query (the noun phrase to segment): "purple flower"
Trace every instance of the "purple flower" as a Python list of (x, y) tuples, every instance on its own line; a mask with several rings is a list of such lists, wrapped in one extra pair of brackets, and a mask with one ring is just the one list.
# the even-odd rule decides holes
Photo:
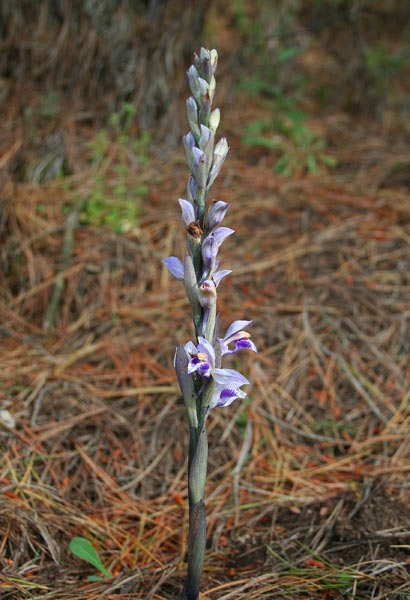
[(204, 240), (202, 246), (202, 254), (204, 265), (204, 272), (208, 273), (211, 266), (217, 255), (220, 244), (221, 245), (225, 238), (234, 233), (234, 230), (224, 227), (219, 227), (209, 234)]
[(224, 218), (229, 205), (228, 203), (222, 201), (214, 202), (208, 213), (207, 218), (207, 222), (208, 232), (210, 232), (218, 226)]
[(196, 220), (194, 208), (192, 204), (187, 200), (183, 199), (179, 199), (180, 207), (181, 205), (182, 216), (182, 220), (187, 228), (190, 224)]
[(189, 360), (187, 368), (187, 373), (190, 374), (196, 372), (201, 375), (208, 378), (211, 376), (215, 363), (215, 351), (211, 344), (203, 337), (198, 337), (199, 343), (197, 347), (191, 342), (187, 343), (184, 348)]
[(231, 369), (213, 369), (212, 374), (213, 379), (216, 385), (210, 400), (209, 407), (211, 409), (220, 406), (229, 406), (236, 398), (245, 398), (247, 394), (239, 388), (250, 383), (241, 373)]
[(173, 276), (180, 281), (184, 281), (184, 267), (181, 261), (176, 257), (172, 256), (162, 260), (162, 263), (165, 264), (168, 269)]
[[(249, 349), (257, 353), (256, 345), (250, 340), (250, 334), (243, 329), (253, 322), (251, 321), (239, 320), (233, 322), (228, 329), (224, 338), (218, 338), (221, 349), (221, 355), (232, 354), (243, 348)], [(234, 343), (234, 349), (229, 349), (229, 344)]]
[(215, 384), (209, 404), (209, 408), (213, 408), (219, 406), (227, 406), (233, 402), (236, 398), (246, 398), (246, 393), (240, 389), (242, 385), (246, 385), (250, 383), (240, 372), (230, 369), (225, 369), (215, 368), (215, 351), (212, 345), (203, 337), (198, 337), (199, 342), (197, 348), (191, 341), (185, 344), (184, 348), (188, 361), (187, 370), (187, 374), (191, 374), (195, 372), (204, 377), (208, 378), (212, 377)]

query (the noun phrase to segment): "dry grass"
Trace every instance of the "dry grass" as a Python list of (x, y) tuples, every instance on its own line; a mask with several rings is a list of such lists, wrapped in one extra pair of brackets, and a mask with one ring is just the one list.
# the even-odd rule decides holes
[[(367, 179), (346, 185), (336, 178), (285, 180), (273, 175), (267, 163), (250, 167), (239, 146), (235, 148), (217, 190), (219, 199), (232, 203), (225, 223), (237, 231), (221, 250), (223, 263), (235, 271), (221, 286), (219, 303), (223, 330), (234, 318), (254, 318), (252, 333), (260, 352), (256, 357), (241, 354), (241, 368), (253, 382), (247, 401), (213, 412), (209, 420), (210, 456), (207, 485), (208, 547), (203, 582), (204, 600), (319, 598), (407, 598), (409, 582), (409, 396), (410, 209), (406, 190), (388, 188), (366, 192)], [(172, 366), (173, 348), (193, 335), (183, 286), (171, 279), (159, 261), (163, 256), (183, 254), (184, 241), (175, 200), (183, 191), (186, 174), (180, 152), (165, 165), (153, 159), (150, 168), (150, 191), (142, 208), (138, 227), (126, 237), (88, 226), (77, 230), (72, 262), (63, 275), (67, 281), (55, 330), (45, 332), (42, 327), (63, 237), (62, 203), (87, 190), (87, 173), (71, 178), (69, 193), (57, 183), (46, 186), (9, 185), (2, 223), (1, 373), (2, 405), (16, 420), (15, 428), (0, 424), (0, 441), (3, 451), (0, 468), (0, 599), (169, 599), (178, 597), (185, 568), (187, 509), (186, 457), (187, 441), (185, 417)], [(98, 550), (114, 579), (92, 583), (85, 578), (96, 571), (68, 553), (69, 540), (78, 535), (88, 538)]]

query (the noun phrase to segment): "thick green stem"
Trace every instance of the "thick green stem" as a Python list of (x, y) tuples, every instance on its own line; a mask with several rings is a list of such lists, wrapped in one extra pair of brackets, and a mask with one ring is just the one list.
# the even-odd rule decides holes
[[(191, 434), (190, 439), (190, 462), (188, 478), (189, 498), (189, 522), (188, 545), (188, 570), (182, 594), (181, 600), (198, 600), (199, 596), (199, 587), (205, 556), (206, 532), (206, 519), (204, 499), (208, 449), (206, 426), (202, 421), (200, 432), (198, 437)], [(195, 450), (191, 452), (194, 444)]]

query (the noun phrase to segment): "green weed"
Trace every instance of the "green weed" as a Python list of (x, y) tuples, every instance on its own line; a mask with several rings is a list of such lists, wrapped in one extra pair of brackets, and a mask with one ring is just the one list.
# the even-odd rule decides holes
[[(275, 15), (267, 14), (267, 6), (260, 6), (259, 26), (251, 25), (252, 19), (247, 13), (243, 2), (237, 0), (235, 4), (237, 26), (242, 35), (247, 53), (254, 58), (257, 75), (244, 79), (240, 84), (240, 88), (258, 100), (262, 106), (268, 110), (271, 116), (246, 124), (242, 142), (248, 146), (260, 146), (273, 151), (278, 158), (274, 168), (275, 172), (284, 176), (290, 176), (300, 172), (307, 172), (315, 176), (322, 167), (332, 167), (336, 165), (336, 160), (325, 152), (325, 140), (319, 137), (307, 124), (307, 115), (301, 108), (306, 97), (306, 86), (308, 79), (296, 66), (296, 60), (306, 49), (292, 33), (296, 29), (298, 2), (288, 3), (278, 2), (269, 9)], [(263, 21), (267, 23), (276, 23), (274, 30), (267, 31), (260, 25)]]
[(105, 226), (117, 232), (122, 233), (132, 230), (138, 223), (141, 199), (147, 192), (142, 168), (150, 163), (145, 151), (151, 139), (148, 133), (144, 132), (135, 140), (131, 134), (131, 128), (136, 109), (130, 104), (124, 104), (120, 111), (113, 114), (110, 118), (108, 128), (100, 130), (94, 139), (88, 145), (89, 150), (92, 176), (92, 188), (85, 201), (80, 219), (83, 224), (99, 226)]
[(243, 143), (249, 146), (261, 146), (278, 152), (279, 156), (273, 171), (286, 177), (302, 171), (306, 171), (312, 175), (318, 174), (319, 166), (334, 167), (337, 163), (336, 159), (324, 152), (325, 141), (314, 133), (306, 123), (306, 114), (292, 105), (292, 101), (288, 100), (288, 108), (284, 108), (284, 102), (273, 102), (273, 114), (271, 118), (252, 122), (245, 126), (246, 133), (242, 138)]

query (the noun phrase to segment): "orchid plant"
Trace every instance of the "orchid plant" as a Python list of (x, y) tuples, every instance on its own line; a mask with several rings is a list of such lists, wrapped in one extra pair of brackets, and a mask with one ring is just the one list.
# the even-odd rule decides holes
[(220, 172), (228, 151), (227, 139), (223, 136), (215, 145), (215, 136), (220, 120), (219, 108), (211, 109), (215, 90), (215, 74), (218, 58), (217, 51), (201, 48), (200, 55), (194, 57), (194, 63), (187, 72), (191, 95), (186, 102), (187, 114), (190, 130), (183, 140), (187, 164), (191, 174), (187, 184), (186, 199), (179, 199), (183, 222), (186, 229), (188, 249), (183, 262), (174, 256), (162, 260), (174, 277), (184, 283), (187, 295), (191, 305), (197, 343), (190, 341), (183, 346), (179, 345), (175, 351), (174, 365), (186, 408), (190, 434), (188, 470), (189, 518), (188, 551), (188, 569), (181, 600), (198, 600), (200, 580), (205, 556), (206, 526), (204, 498), (208, 449), (206, 422), (210, 409), (229, 405), (238, 398), (244, 399), (247, 393), (240, 388), (250, 382), (236, 370), (222, 367), (223, 357), (244, 348), (257, 351), (246, 328), (252, 321), (238, 320), (231, 324), (223, 337), (219, 337), (219, 314), (217, 310), (217, 289), (221, 281), (232, 270), (220, 270), (217, 257), (220, 246), (227, 237), (235, 232), (231, 229), (220, 225), (228, 209), (228, 204), (222, 201), (215, 201), (207, 204), (207, 197), (211, 186)]

